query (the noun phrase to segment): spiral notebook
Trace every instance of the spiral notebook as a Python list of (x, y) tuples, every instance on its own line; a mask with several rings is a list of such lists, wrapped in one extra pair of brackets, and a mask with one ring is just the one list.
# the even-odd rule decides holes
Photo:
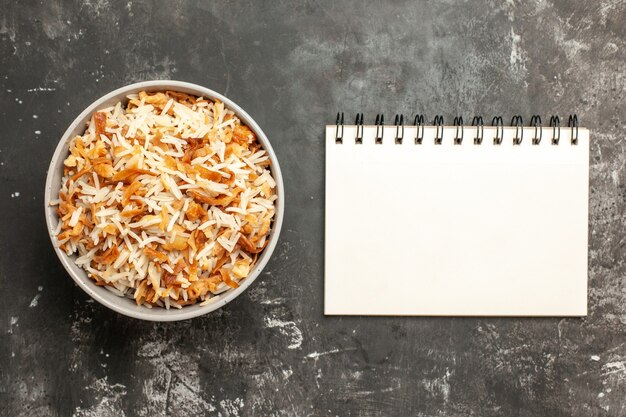
[(433, 125), (426, 126), (419, 115), (412, 125), (405, 125), (402, 117), (396, 116), (394, 125), (384, 126), (384, 116), (378, 115), (375, 125), (365, 125), (361, 113), (353, 125), (343, 124), (343, 116), (338, 116), (337, 124), (326, 126), (325, 254), (325, 315), (537, 316), (583, 316), (587, 314), (587, 250), (588, 226), (589, 130), (579, 127), (575, 116), (570, 116), (568, 126), (560, 126), (558, 117), (551, 117), (550, 126), (541, 126), (541, 117), (533, 116), (530, 125), (524, 126), (521, 117), (514, 117), (510, 126), (504, 126), (500, 117), (493, 118), (492, 126), (484, 126), (481, 118), (475, 117), (471, 126), (464, 126), (461, 118), (455, 119), (454, 126), (446, 126), (438, 115)]

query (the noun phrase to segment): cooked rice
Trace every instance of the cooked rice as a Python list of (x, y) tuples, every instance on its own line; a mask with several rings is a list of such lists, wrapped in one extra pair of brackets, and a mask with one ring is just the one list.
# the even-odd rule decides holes
[(115, 294), (135, 299), (137, 304), (178, 308), (199, 302), (207, 303), (216, 295), (230, 288), (236, 288), (249, 274), (267, 242), (275, 212), (276, 184), (271, 174), (269, 157), (258, 142), (254, 133), (223, 103), (181, 93), (168, 91), (130, 95), (127, 105), (120, 103), (94, 113), (84, 134), (73, 138), (69, 146), (70, 154), (64, 161), (64, 174), (58, 200), (53, 200), (60, 221), (55, 231), (59, 247), (69, 255), (76, 254), (76, 264), (86, 270), (89, 277)]

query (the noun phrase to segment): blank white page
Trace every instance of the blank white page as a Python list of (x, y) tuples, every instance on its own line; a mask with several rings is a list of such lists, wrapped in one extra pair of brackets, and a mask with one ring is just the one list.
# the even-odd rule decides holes
[(355, 126), (344, 126), (343, 144), (335, 144), (336, 126), (326, 126), (325, 271), (325, 315), (442, 315), (465, 316), (583, 316), (587, 314), (587, 271), (589, 130), (580, 128), (578, 145), (571, 144), (570, 128), (561, 128), (560, 144), (552, 145), (552, 128), (543, 128), (543, 137), (539, 145), (531, 144), (536, 129), (525, 127), (521, 144), (514, 145), (515, 128), (505, 127), (502, 145), (493, 144), (496, 129), (485, 127), (482, 144), (474, 145), (475, 128), (465, 127), (463, 143), (454, 145), (455, 127), (444, 127), (442, 145), (435, 144), (435, 127), (426, 127), (422, 144), (415, 144), (416, 128), (406, 127), (402, 144), (395, 144), (396, 127), (384, 127), (383, 144), (375, 144), (376, 127), (364, 127), (363, 144), (355, 144)]

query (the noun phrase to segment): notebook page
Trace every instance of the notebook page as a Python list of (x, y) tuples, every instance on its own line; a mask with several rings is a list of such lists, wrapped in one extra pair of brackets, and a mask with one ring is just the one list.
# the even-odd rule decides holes
[(415, 145), (415, 128), (406, 127), (403, 144), (395, 144), (395, 126), (386, 127), (382, 144), (374, 144), (376, 127), (365, 126), (363, 144), (354, 144), (355, 126), (344, 126), (343, 144), (335, 144), (335, 125), (326, 129), (325, 314), (357, 315), (584, 316), (587, 311), (587, 255), (589, 130), (580, 128), (578, 145), (570, 144), (570, 129), (562, 127), (559, 145), (551, 145), (552, 129), (544, 128), (540, 145), (533, 145), (534, 128), (525, 128), (521, 145), (513, 145), (514, 127), (505, 127), (502, 145), (493, 145), (495, 129), (485, 127), (482, 145), (474, 145), (475, 128), (465, 127), (463, 143), (454, 145), (455, 127), (445, 127), (441, 146), (434, 143), (435, 127), (425, 128), (423, 144)]

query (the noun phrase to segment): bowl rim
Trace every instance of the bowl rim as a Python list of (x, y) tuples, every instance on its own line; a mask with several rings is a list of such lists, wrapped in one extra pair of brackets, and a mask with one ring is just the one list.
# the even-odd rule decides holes
[[(268, 262), (277, 244), (283, 222), (285, 193), (282, 175), (277, 157), (266, 135), (253, 118), (232, 100), (213, 90), (193, 83), (173, 80), (152, 80), (130, 84), (116, 89), (95, 100), (76, 117), (61, 137), (51, 158), (46, 177), (44, 199), (44, 209), (48, 233), (53, 247), (64, 268), (78, 286), (99, 303), (125, 316), (148, 321), (176, 321), (189, 319), (210, 313), (224, 306), (244, 292), (258, 277)], [(116, 296), (115, 302), (111, 301), (100, 294), (97, 286), (87, 276), (85, 271), (80, 277), (71, 266), (76, 266), (73, 259), (60, 249), (55, 243), (56, 237), (52, 235), (56, 225), (52, 219), (58, 219), (51, 209), (50, 203), (58, 190), (51, 190), (55, 169), (58, 169), (59, 160), (67, 150), (72, 134), (80, 124), (84, 125), (94, 112), (104, 104), (116, 98), (122, 100), (128, 95), (147, 89), (156, 91), (157, 89), (178, 91), (182, 90), (214, 100), (219, 99), (231, 110), (253, 131), (268, 154), (272, 164), (271, 169), (276, 185), (277, 195), (275, 216), (267, 245), (250, 275), (246, 277), (238, 288), (230, 289), (219, 295), (219, 299), (203, 306), (197, 304), (180, 309), (150, 308), (143, 306), (135, 306), (129, 298)]]

